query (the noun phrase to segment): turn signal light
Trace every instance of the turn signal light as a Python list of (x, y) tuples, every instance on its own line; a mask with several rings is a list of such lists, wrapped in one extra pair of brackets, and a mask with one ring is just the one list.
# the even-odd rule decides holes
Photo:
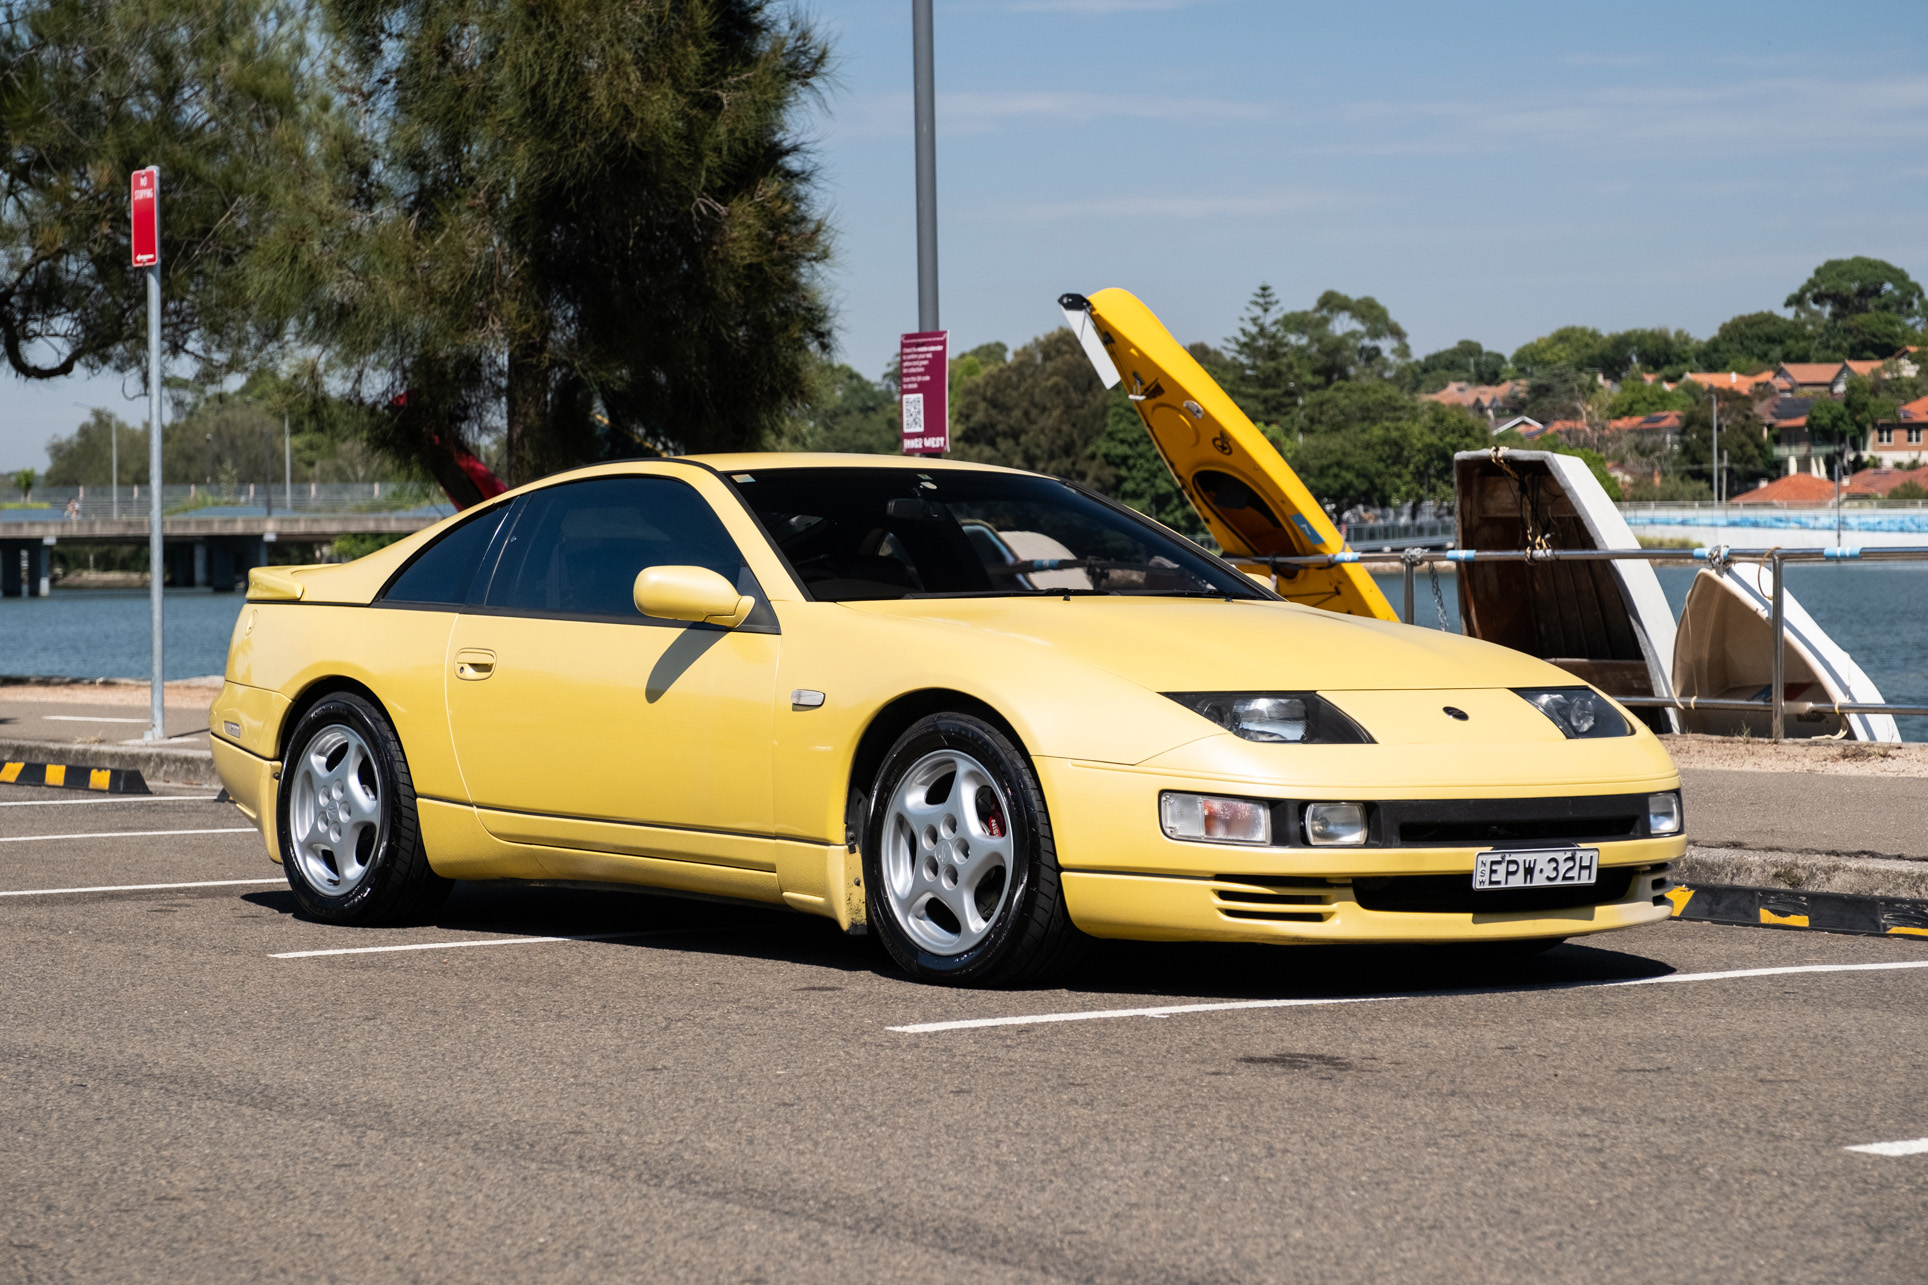
[(1160, 797), (1160, 820), (1164, 833), (1172, 839), (1263, 845), (1271, 843), (1270, 806), (1266, 801), (1164, 791)]

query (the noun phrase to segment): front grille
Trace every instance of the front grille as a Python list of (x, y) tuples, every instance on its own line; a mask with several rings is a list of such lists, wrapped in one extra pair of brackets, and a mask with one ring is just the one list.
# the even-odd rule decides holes
[(1467, 846), (1543, 840), (1602, 841), (1634, 837), (1642, 819), (1638, 815), (1591, 818), (1544, 817), (1519, 820), (1426, 820), (1402, 821), (1399, 826), (1400, 841), (1405, 844)]
[(1220, 875), (1214, 877), (1211, 887), (1216, 907), (1222, 915), (1234, 919), (1281, 922), (1322, 922), (1332, 915), (1335, 896), (1340, 890), (1325, 879), (1242, 875)]
[(1634, 870), (1630, 867), (1601, 867), (1596, 884), (1477, 892), (1472, 886), (1470, 874), (1354, 878), (1352, 885), (1356, 902), (1366, 910), (1417, 913), (1508, 913), (1550, 911), (1598, 905), (1618, 901), (1627, 896)]
[(1386, 800), (1369, 804), (1371, 846), (1484, 846), (1532, 842), (1591, 843), (1646, 838), (1646, 794), (1613, 795), (1469, 800)]

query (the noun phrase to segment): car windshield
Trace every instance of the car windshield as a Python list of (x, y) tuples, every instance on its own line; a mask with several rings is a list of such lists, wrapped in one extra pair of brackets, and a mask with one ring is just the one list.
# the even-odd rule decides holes
[(933, 597), (1095, 594), (1252, 598), (1265, 597), (1246, 577), (1154, 525), (1060, 481), (1036, 476), (937, 468), (922, 470), (886, 468), (798, 468), (733, 474), (737, 486), (817, 601), (838, 601)]

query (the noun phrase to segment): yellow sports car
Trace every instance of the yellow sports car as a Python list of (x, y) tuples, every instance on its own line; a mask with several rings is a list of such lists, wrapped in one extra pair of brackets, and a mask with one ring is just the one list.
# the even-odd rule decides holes
[(760, 454), (611, 463), (520, 488), (352, 564), (255, 570), (212, 717), (215, 759), (230, 796), (258, 824), (305, 914), (330, 923), (376, 923), (425, 914), (456, 878), (621, 883), (782, 905), (877, 933), (898, 964), (923, 979), (1000, 984), (1042, 975), (1089, 937), (1262, 942), (1490, 942), (1525, 948), (1667, 918), (1668, 863), (1684, 852), (1678, 775), (1657, 739), (1612, 701), (1545, 661), (1460, 636), (1299, 606), (1170, 530), (1077, 485), (1020, 471), (912, 458)]

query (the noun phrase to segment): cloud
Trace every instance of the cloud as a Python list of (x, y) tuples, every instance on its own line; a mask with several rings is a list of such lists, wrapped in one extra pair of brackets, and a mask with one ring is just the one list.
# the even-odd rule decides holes
[(977, 209), (966, 215), (975, 221), (1023, 223), (1112, 220), (1186, 220), (1260, 217), (1342, 205), (1353, 199), (1347, 194), (1333, 190), (1242, 194), (1135, 195), (1027, 203), (1002, 203)]
[(1002, 7), (1008, 12), (1060, 12), (1090, 15), (1104, 15), (1117, 13), (1167, 11), (1196, 6), (1206, 0), (1008, 0)]
[(1834, 152), (1877, 150), (1928, 143), (1928, 75), (1851, 82), (1801, 78), (1762, 79), (1703, 89), (1671, 83), (1571, 91), (1535, 89), (1480, 98), (1356, 102), (1333, 109), (1329, 123), (1337, 138), (1312, 150), (1340, 154), (1438, 154), (1507, 151), (1545, 147), (1586, 149), (1611, 158), (1647, 153), (1685, 165), (1741, 165), (1744, 157), (1808, 166), (1829, 160)]
[[(1044, 124), (1082, 124), (1121, 119), (1187, 122), (1263, 121), (1272, 118), (1278, 109), (1267, 103), (1205, 97), (1166, 97), (1056, 90), (1014, 90), (1006, 92), (964, 91), (937, 94), (936, 110), (939, 135), (977, 135)], [(912, 99), (908, 93), (867, 96), (829, 114), (828, 131), (846, 137), (906, 135), (911, 131)]]

